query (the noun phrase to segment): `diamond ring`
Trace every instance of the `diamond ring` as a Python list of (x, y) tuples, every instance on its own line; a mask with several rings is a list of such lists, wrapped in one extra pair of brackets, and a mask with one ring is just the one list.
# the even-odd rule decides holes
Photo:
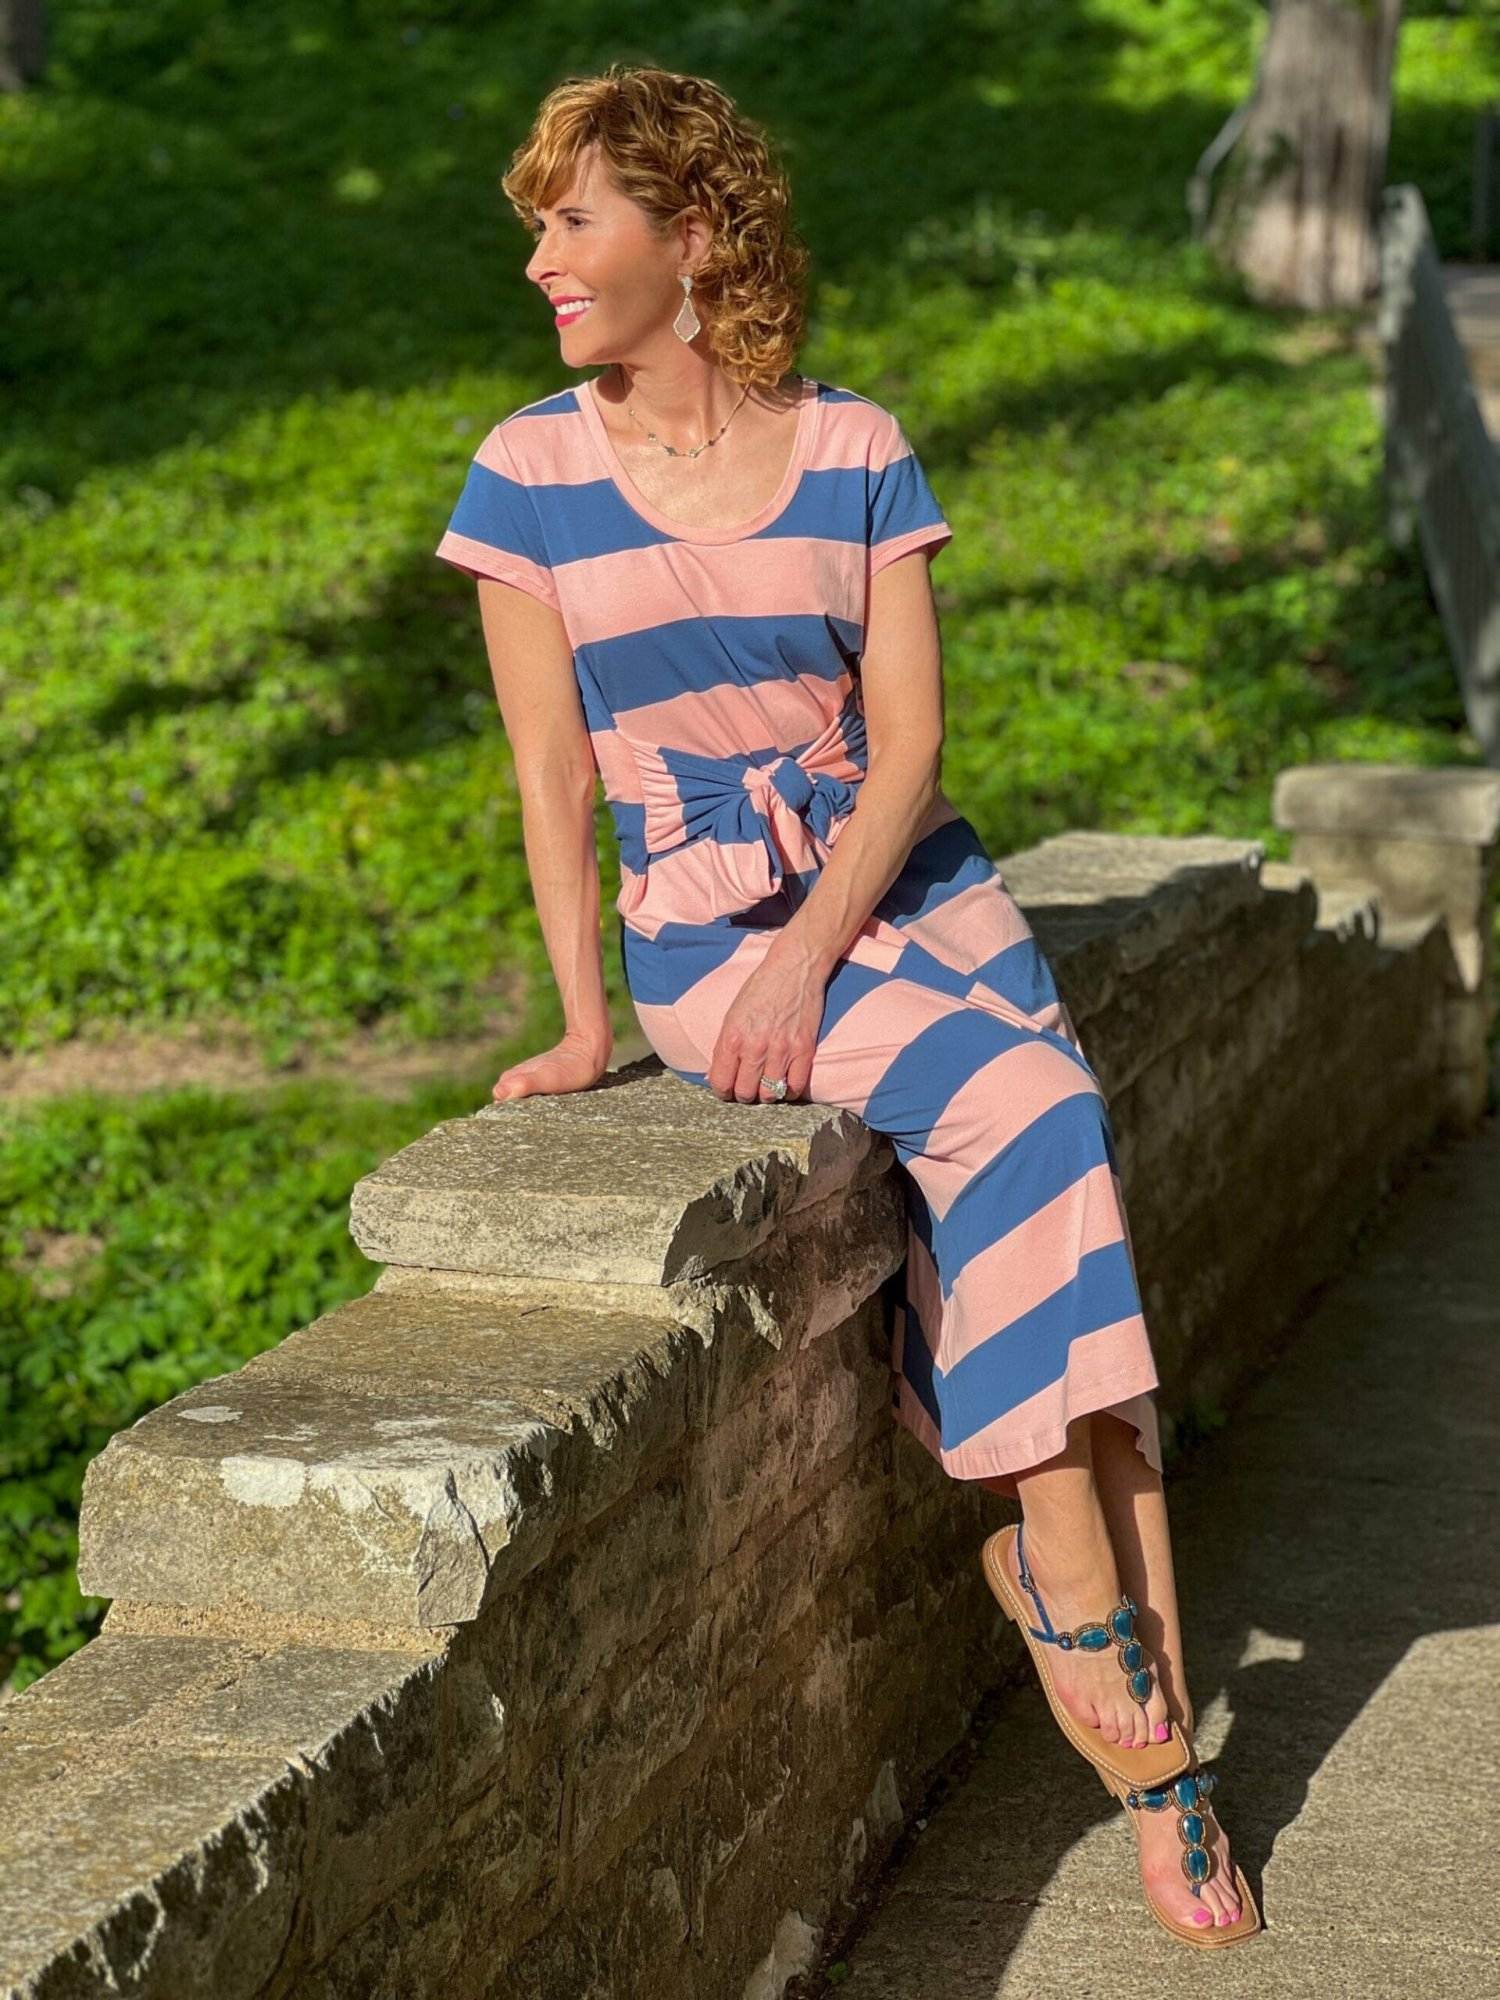
[(788, 1084), (786, 1078), (769, 1078), (763, 1075), (760, 1080), (761, 1087), (770, 1093), (771, 1098), (775, 1101), (782, 1101), (787, 1097)]

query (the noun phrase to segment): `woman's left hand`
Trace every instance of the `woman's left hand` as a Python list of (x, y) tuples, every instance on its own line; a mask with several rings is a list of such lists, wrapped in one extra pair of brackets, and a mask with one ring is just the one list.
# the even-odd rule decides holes
[(780, 1102), (761, 1090), (761, 1076), (787, 1079), (786, 1101), (801, 1098), (807, 1090), (823, 1014), (828, 973), (808, 958), (778, 953), (774, 943), (760, 966), (748, 977), (724, 1017), (707, 1074), (708, 1086), (724, 1100)]

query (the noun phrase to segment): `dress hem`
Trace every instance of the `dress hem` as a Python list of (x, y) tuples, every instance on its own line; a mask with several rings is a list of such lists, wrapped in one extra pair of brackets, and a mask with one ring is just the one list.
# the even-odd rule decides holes
[[(1007, 1463), (1001, 1463), (993, 1457), (978, 1470), (958, 1469), (971, 1454), (965, 1445), (944, 1452), (935, 1425), (906, 1380), (902, 1377), (892, 1413), (911, 1432), (950, 1477), (968, 1482), (1012, 1478), (1015, 1473), (1027, 1471), (1064, 1451), (1068, 1424), (1084, 1415), (1110, 1411), (1117, 1404), (1153, 1394), (1160, 1386), (1159, 1377), (1152, 1368), (1146, 1380), (1138, 1367), (1132, 1367), (1091, 1386), (1077, 1407), (1070, 1407), (1063, 1421), (1015, 1441), (1015, 1450), (1006, 1453)], [(1136, 1447), (1156, 1472), (1161, 1473), (1159, 1424), (1155, 1421), (1153, 1404), (1153, 1422), (1147, 1427), (1130, 1418), (1136, 1433)]]

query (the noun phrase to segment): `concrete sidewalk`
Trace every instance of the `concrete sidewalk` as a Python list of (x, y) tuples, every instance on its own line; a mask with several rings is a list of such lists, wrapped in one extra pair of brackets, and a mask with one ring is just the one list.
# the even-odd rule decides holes
[(1056, 1729), (1035, 1682), (1005, 1698), (967, 1778), (929, 1819), (847, 1957), (852, 1976), (824, 1990), (855, 2000), (1175, 2000), (1206, 1995), (1500, 1997), (1500, 1868), (1495, 1860), (1500, 1766), (1500, 1120), (1490, 1117), (1477, 1136), (1451, 1143), (1417, 1168), (1349, 1276), (1322, 1291), (1277, 1366), (1167, 1488), (1200, 1756), (1221, 1773), (1215, 1801), (1264, 1914), (1262, 1935), (1215, 1953), (1175, 1942), (1147, 1911), (1126, 1816)]

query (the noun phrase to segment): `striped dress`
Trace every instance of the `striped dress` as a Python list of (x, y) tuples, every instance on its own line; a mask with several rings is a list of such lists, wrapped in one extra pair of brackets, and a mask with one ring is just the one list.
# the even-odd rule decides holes
[[(871, 575), (899, 557), (940, 548), (953, 533), (895, 415), (852, 390), (805, 378), (790, 461), (778, 491), (735, 529), (692, 529), (661, 513), (627, 477), (587, 381), (525, 405), (488, 431), (435, 554), (467, 574), (504, 580), (558, 610), (572, 651), (582, 712), (619, 841), (622, 964), (641, 1027), (666, 1067), (704, 1088), (719, 1028), (736, 993), (812, 885), (855, 804), (868, 759), (860, 674)], [(1016, 1494), (1013, 1475), (1062, 1451), (1070, 1419), (1108, 1408), (1134, 1427), (1137, 1446), (1158, 1471), (1157, 1374), (1141, 1303), (1106, 1102), (1031, 929), (968, 820), (939, 793), (898, 876), (848, 945), (829, 979), (808, 1096), (853, 1111), (893, 1143), (906, 1194), (909, 1233), (892, 1343), (894, 1412), (950, 1475)]]

